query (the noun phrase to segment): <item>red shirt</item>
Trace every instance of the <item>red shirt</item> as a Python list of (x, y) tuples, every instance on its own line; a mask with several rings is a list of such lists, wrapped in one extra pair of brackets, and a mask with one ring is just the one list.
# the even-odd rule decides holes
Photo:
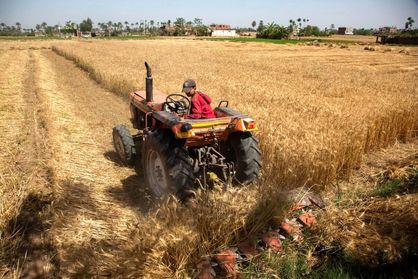
[(191, 109), (190, 114), (185, 118), (191, 118), (195, 119), (204, 118), (214, 118), (216, 117), (214, 112), (210, 105), (211, 101), (212, 101), (210, 97), (207, 95), (201, 92), (196, 92), (193, 96), (191, 102)]

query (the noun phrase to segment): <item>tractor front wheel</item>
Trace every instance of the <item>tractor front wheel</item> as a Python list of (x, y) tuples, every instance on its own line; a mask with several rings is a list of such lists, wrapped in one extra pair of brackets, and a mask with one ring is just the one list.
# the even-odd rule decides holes
[(113, 128), (113, 143), (116, 151), (119, 157), (123, 163), (130, 166), (134, 165), (136, 152), (134, 142), (132, 137), (127, 127), (121, 124), (119, 124)]
[(249, 184), (255, 181), (259, 174), (261, 167), (261, 153), (256, 139), (249, 131), (244, 133), (234, 133), (230, 135), (227, 141), (226, 158), (230, 161), (234, 163), (236, 173), (234, 179), (236, 181), (240, 184), (245, 185)]
[(142, 155), (142, 167), (147, 185), (155, 198), (162, 198), (169, 195), (175, 195), (181, 200), (185, 200), (191, 195), (189, 190), (193, 187), (194, 179), (192, 162), (187, 151), (181, 142), (175, 138), (172, 132), (168, 130), (161, 129), (151, 133), (146, 139), (143, 144)]

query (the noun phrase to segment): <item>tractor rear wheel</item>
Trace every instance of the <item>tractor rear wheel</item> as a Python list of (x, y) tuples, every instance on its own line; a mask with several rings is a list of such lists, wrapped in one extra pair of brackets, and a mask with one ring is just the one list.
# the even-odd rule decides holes
[(176, 139), (171, 131), (162, 129), (151, 133), (146, 139), (143, 144), (142, 155), (142, 166), (144, 173), (145, 180), (149, 189), (156, 198), (162, 198), (172, 194), (177, 196), (180, 200), (184, 201), (191, 195), (189, 190), (193, 187), (194, 179), (192, 162), (187, 150), (180, 141)]
[(121, 124), (119, 124), (113, 128), (113, 143), (116, 151), (123, 164), (129, 165), (130, 166), (134, 165), (136, 152), (134, 142), (132, 137), (127, 127)]
[(236, 173), (234, 179), (236, 181), (240, 184), (245, 185), (249, 184), (255, 181), (259, 174), (261, 167), (261, 153), (256, 139), (249, 131), (244, 133), (234, 133), (230, 135), (227, 141), (227, 146), (225, 154), (228, 161), (232, 161), (234, 164)]

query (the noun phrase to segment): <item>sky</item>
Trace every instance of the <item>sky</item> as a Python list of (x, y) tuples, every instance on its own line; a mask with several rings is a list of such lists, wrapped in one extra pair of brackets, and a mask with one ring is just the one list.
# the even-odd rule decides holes
[(191, 21), (195, 18), (201, 18), (205, 24), (229, 24), (234, 27), (250, 27), (253, 20), (262, 20), (266, 23), (273, 22), (283, 25), (288, 25), (289, 19), (308, 18), (310, 24), (325, 28), (333, 24), (337, 27), (344, 26), (359, 28), (377, 28), (385, 26), (396, 26), (403, 29), (407, 16), (416, 20), (414, 27), (418, 26), (418, 0), (348, 0), (344, 1), (332, 0), (242, 0), (212, 0), (208, 1), (186, 0), (118, 0), (73, 0), (69, 1), (47, 0), (0, 0), (0, 21), (10, 25), (20, 22), (23, 28), (34, 28), (36, 24), (46, 22), (50, 25), (63, 24), (69, 20), (78, 23), (90, 16), (94, 23), (103, 22), (127, 22), (134, 23), (143, 20), (153, 20), (157, 22), (164, 22), (169, 19), (173, 21), (179, 16)]

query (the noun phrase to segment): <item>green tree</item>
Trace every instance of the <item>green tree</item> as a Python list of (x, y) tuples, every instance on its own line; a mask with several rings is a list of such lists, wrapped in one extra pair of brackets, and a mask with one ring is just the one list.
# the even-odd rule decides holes
[(194, 20), (194, 24), (195, 26), (199, 26), (203, 24), (202, 19), (198, 18), (195, 18)]
[(251, 25), (254, 30), (257, 24), (255, 20), (253, 20)]
[(45, 32), (46, 27), (48, 26), (46, 22), (42, 22), (41, 25), (42, 30)]
[(185, 34), (185, 28), (186, 20), (183, 18), (176, 18), (176, 19), (175, 23), (174, 21), (175, 29), (174, 35), (179, 36), (181, 36)]
[(51, 26), (47, 26), (45, 29), (45, 34), (49, 36), (52, 36), (53, 34), (54, 28)]
[(411, 18), (413, 17), (408, 17), (406, 22), (405, 25), (405, 29), (411, 29), (413, 24), (414, 23), (415, 23), (414, 19)]
[[(283, 27), (278, 25), (273, 22), (271, 23), (270, 23), (265, 27), (261, 30), (257, 32), (257, 38), (281, 39), (288, 38), (290, 34), (290, 32), (289, 28)], [(259, 28), (260, 30), (260, 24), (259, 26), (258, 30)]]
[(257, 32), (263, 32), (265, 28), (263, 21), (264, 20), (260, 20), (258, 25)]
[(90, 18), (86, 18), (88, 19), (82, 21), (79, 26), (80, 27), (80, 31), (83, 32), (91, 32), (93, 25), (93, 23), (91, 19)]
[(175, 26), (179, 27), (181, 28), (185, 26), (186, 20), (183, 18), (176, 18), (176, 21), (174, 22)]
[(304, 36), (321, 36), (325, 34), (326, 33), (322, 34), (320, 30), (317, 26), (313, 26), (309, 25), (304, 28), (300, 30), (299, 35)]

